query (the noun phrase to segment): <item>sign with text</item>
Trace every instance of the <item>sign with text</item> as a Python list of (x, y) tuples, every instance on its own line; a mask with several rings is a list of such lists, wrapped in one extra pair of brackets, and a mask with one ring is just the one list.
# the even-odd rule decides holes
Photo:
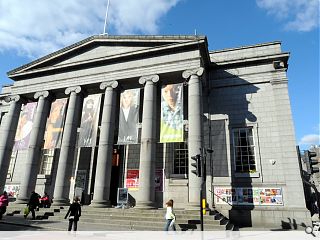
[(245, 187), (241, 188), (237, 187), (233, 188), (229, 187), (215, 187), (214, 191), (215, 195), (215, 204), (219, 204), (242, 205), (260, 205), (264, 206), (273, 205), (283, 205), (282, 188), (258, 188), (254, 187), (250, 188)]

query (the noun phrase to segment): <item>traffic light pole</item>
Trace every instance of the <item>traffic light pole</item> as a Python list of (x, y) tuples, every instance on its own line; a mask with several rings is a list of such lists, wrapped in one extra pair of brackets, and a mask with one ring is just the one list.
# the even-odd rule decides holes
[(206, 203), (205, 192), (206, 174), (206, 156), (205, 149), (200, 149), (201, 153), (201, 156), (200, 156), (202, 160), (201, 161), (201, 180), (200, 197), (200, 215), (201, 231), (204, 231), (203, 221), (203, 217), (204, 213), (206, 210)]

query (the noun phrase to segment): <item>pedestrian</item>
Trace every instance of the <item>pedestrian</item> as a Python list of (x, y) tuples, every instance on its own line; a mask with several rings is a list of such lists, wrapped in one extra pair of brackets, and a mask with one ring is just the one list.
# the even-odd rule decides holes
[(173, 201), (171, 198), (166, 204), (166, 211), (167, 209), (165, 217), (166, 220), (165, 231), (169, 231), (169, 228), (172, 227), (173, 231), (176, 231), (175, 223), (175, 219), (176, 219), (175, 215), (173, 211)]
[(40, 207), (46, 208), (50, 208), (51, 204), (50, 198), (48, 194), (46, 193), (48, 192), (44, 192), (44, 196), (43, 194), (42, 198), (40, 198)]
[(0, 197), (0, 220), (1, 220), (3, 215), (6, 211), (6, 209), (8, 205), (8, 196), (6, 191), (4, 191), (2, 195)]
[[(29, 208), (29, 210), (32, 214), (32, 220), (35, 220), (36, 218), (35, 213), (35, 209), (37, 209), (39, 205), (40, 201), (40, 195), (34, 191), (32, 191), (31, 194), (29, 201), (27, 205)], [(27, 218), (27, 215), (23, 216), (26, 218)]]
[(76, 231), (77, 231), (77, 224), (81, 215), (81, 206), (79, 202), (79, 197), (75, 197), (72, 204), (71, 204), (67, 213), (65, 216), (65, 218), (66, 220), (69, 214), (70, 214), (69, 218), (69, 222), (68, 231), (71, 231), (73, 224), (73, 230)]

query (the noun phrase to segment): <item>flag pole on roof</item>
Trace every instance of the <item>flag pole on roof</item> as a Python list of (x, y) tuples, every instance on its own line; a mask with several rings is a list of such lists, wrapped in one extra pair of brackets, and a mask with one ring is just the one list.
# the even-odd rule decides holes
[(105, 17), (104, 28), (102, 36), (103, 35), (108, 35), (107, 31), (106, 33), (107, 24), (108, 14), (109, 10), (110, 0), (108, 0), (107, 5), (107, 7)]

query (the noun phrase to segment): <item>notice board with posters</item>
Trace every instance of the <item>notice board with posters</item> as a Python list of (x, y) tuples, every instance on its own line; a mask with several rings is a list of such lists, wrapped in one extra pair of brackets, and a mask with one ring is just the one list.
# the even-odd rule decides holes
[[(128, 169), (127, 172), (126, 182), (126, 186), (129, 190), (133, 191), (131, 190), (135, 191), (139, 189), (139, 170), (137, 169)], [(164, 169), (156, 169), (155, 172), (155, 191), (158, 192), (163, 192), (164, 186)]]
[(258, 188), (254, 187), (250, 188), (246, 187), (237, 187), (233, 188), (229, 187), (215, 187), (214, 191), (215, 195), (215, 204), (219, 204), (242, 205), (261, 205), (259, 206), (283, 205), (283, 197), (282, 188), (272, 188), (274, 187), (266, 188)]

